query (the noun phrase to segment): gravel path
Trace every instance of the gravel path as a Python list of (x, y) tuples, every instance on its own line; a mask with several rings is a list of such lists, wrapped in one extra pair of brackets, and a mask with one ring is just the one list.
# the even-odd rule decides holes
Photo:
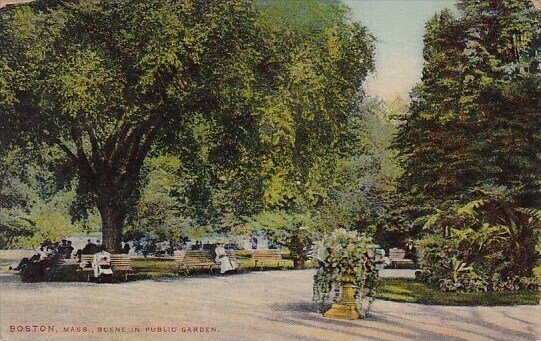
[[(352, 321), (329, 320), (317, 313), (311, 301), (312, 289), (312, 271), (268, 271), (226, 276), (180, 278), (161, 281), (141, 281), (118, 284), (70, 283), (21, 283), (18, 276), (0, 275), (0, 320), (2, 341), (21, 340), (27, 341), (42, 340), (90, 341), (99, 340), (270, 340), (274, 341), (297, 340), (493, 340), (535, 340), (540, 337), (541, 309), (537, 306), (495, 307), (451, 307), (398, 303), (378, 300), (373, 304), (372, 317), (364, 320)], [(16, 331), (26, 326), (37, 326), (37, 332)]]

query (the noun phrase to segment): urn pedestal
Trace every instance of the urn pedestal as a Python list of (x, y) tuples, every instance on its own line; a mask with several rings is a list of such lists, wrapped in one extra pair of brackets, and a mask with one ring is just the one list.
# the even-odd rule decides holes
[(352, 320), (361, 318), (361, 315), (357, 312), (356, 307), (356, 302), (355, 298), (356, 288), (354, 284), (354, 277), (348, 277), (342, 282), (341, 289), (340, 298), (338, 302), (333, 304), (329, 310), (322, 315), (329, 318), (342, 319), (347, 319)]

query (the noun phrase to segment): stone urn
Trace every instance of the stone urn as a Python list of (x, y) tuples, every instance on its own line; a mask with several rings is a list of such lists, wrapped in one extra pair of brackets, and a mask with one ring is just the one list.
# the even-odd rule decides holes
[(352, 275), (346, 275), (341, 282), (340, 293), (340, 297), (338, 302), (332, 304), (331, 308), (322, 315), (329, 318), (342, 319), (347, 319), (352, 320), (361, 318), (361, 316), (358, 312), (356, 308), (356, 303), (355, 294), (356, 292), (355, 279)]

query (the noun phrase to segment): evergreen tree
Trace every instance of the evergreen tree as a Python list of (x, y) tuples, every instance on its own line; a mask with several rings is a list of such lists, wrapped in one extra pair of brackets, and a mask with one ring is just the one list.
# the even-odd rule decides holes
[(422, 82), (414, 89), (409, 113), (400, 127), (395, 143), (403, 162), (404, 172), (401, 181), (401, 190), (415, 198), (438, 204), (446, 200), (467, 199), (471, 187), (485, 183), (507, 187), (515, 192), (521, 206), (539, 206), (541, 179), (540, 153), (541, 149), (541, 79), (540, 64), (541, 19), (530, 0), (479, 1), (464, 0), (457, 3), (461, 16), (455, 17), (449, 10), (439, 13), (427, 23), (426, 28)]

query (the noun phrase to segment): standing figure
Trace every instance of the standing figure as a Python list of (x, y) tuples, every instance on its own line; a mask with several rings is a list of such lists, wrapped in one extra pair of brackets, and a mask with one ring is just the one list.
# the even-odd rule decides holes
[(225, 244), (219, 240), (215, 249), (216, 256), (215, 261), (220, 264), (220, 270), (221, 274), (223, 274), (229, 271), (237, 270), (240, 266), (238, 264), (230, 260), (223, 245)]

